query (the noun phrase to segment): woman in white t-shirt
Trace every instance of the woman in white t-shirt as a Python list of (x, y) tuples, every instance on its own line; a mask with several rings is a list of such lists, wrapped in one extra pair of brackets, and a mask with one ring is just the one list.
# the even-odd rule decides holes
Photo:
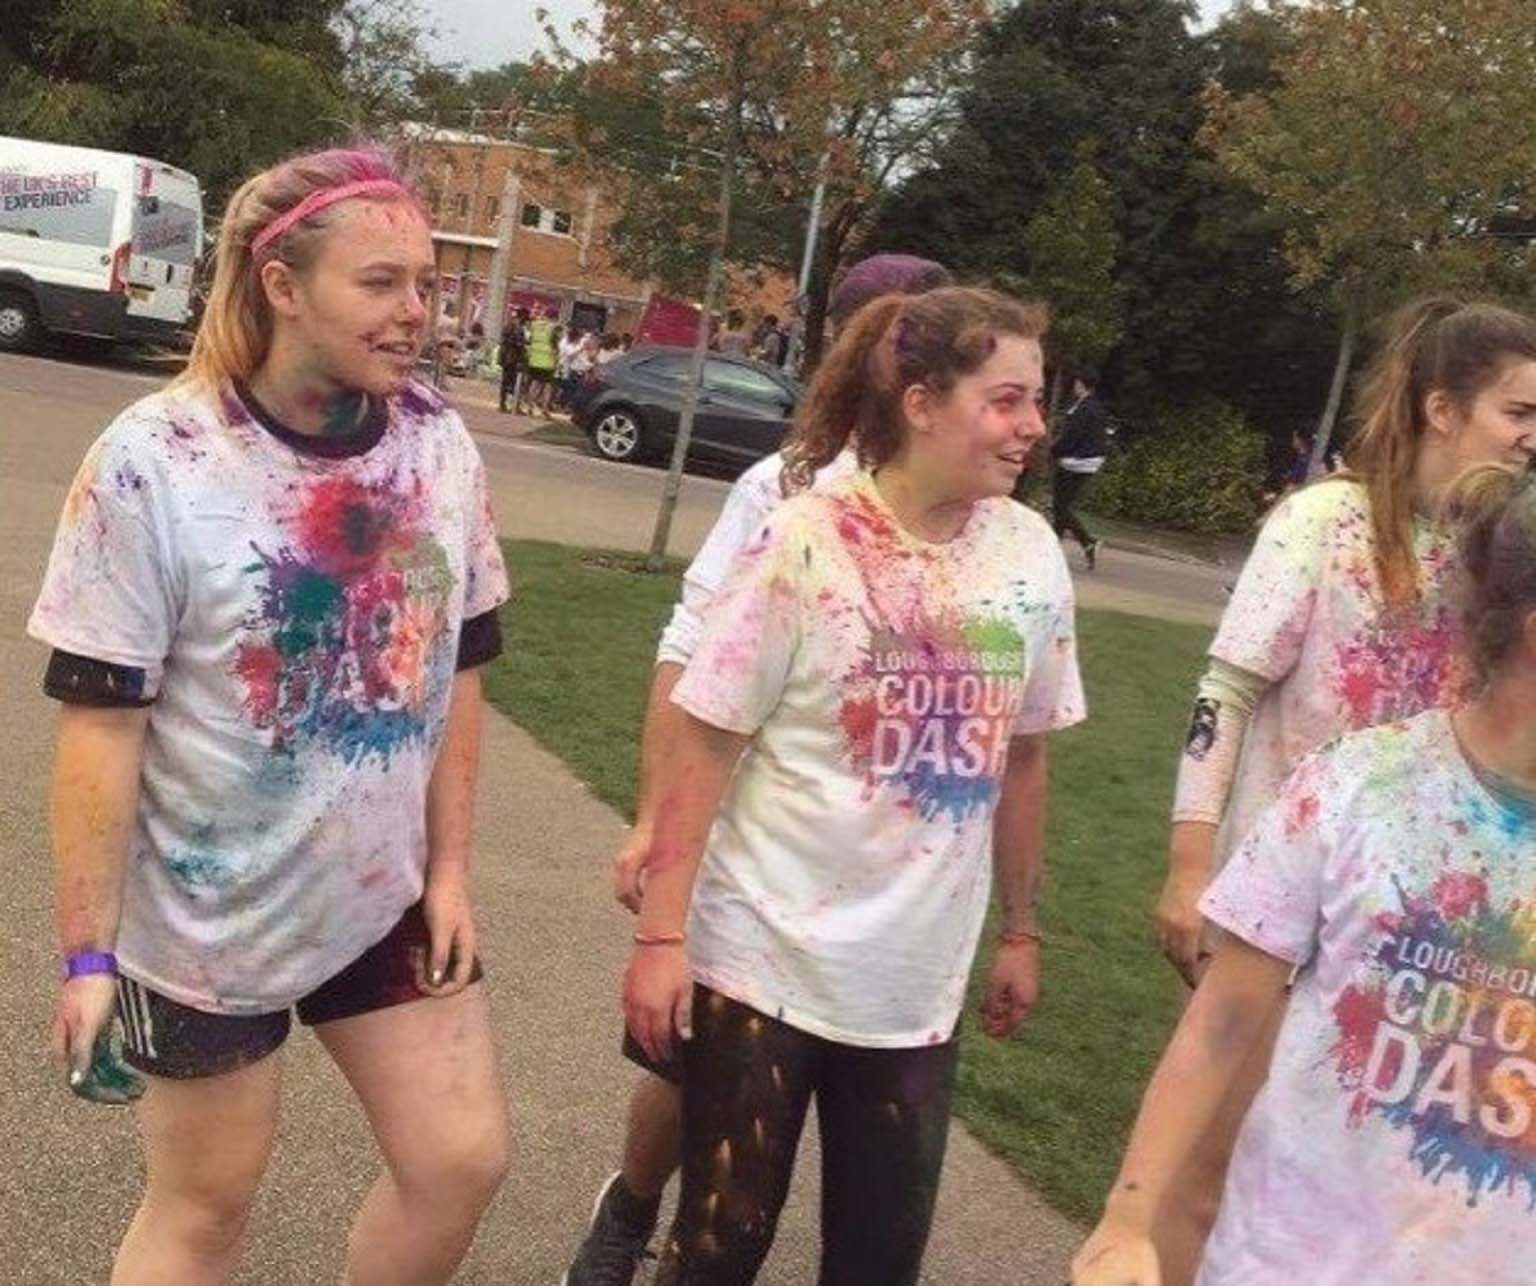
[[(1456, 660), (1460, 623), (1445, 588), (1454, 564), (1449, 531), (1432, 516), (1442, 489), (1466, 466), (1491, 461), (1525, 465), (1536, 448), (1536, 324), (1522, 315), (1489, 305), (1428, 298), (1398, 314), (1363, 388), (1349, 471), (1295, 492), (1280, 504), (1264, 526), (1210, 648), (1210, 669), (1201, 682), (1179, 771), (1167, 881), (1156, 915), (1161, 948), (1193, 984), (1209, 948), (1198, 899), (1301, 757), (1339, 735), (1456, 702), (1463, 682)], [(1212, 1220), (1233, 1138), (1268, 1062), (1261, 1052), (1199, 1151), (1158, 1227), (1167, 1281), (1188, 1282)]]
[(385, 1163), (349, 1238), (348, 1281), (448, 1281), (504, 1171), (509, 1127), (475, 949), (468, 871), (482, 703), (477, 669), (501, 649), (495, 609), (508, 597), (478, 454), (459, 416), (410, 376), (426, 332), (435, 260), (421, 203), (383, 154), (359, 148), (297, 157), (252, 178), (232, 197), (221, 226), (215, 283), (185, 376), (122, 412), (90, 450), (70, 491), (29, 632), (53, 648), (45, 687), (61, 704), (53, 814), (59, 937), (66, 958), (54, 1039), (77, 1089), (89, 1090), (91, 1053), (116, 1007), (124, 1028), (125, 1058), (150, 1082), (138, 1108), (148, 1167), (145, 1196), (118, 1252), (113, 1281), (130, 1284), (226, 1280), (277, 1124), (279, 1048), (298, 1009), (367, 1109)]
[[(1240, 1133), (1217, 1220), (1198, 1272), (1201, 1286), (1305, 1282), (1312, 1286), (1413, 1282), (1524, 1286), (1532, 1279), (1528, 1239), (1536, 1225), (1536, 742), (1536, 480), (1506, 467), (1485, 464), (1452, 485), (1447, 514), (1459, 533), (1466, 649), (1476, 694), (1468, 703), (1348, 735), (1304, 760), (1204, 895), (1200, 908), (1225, 936), (1154, 1077), (1102, 1221), (1074, 1263), (1076, 1286), (1158, 1286), (1164, 1280), (1152, 1238), (1163, 1200), (1275, 1020), (1280, 1026), (1270, 1073)], [(1536, 420), (1536, 391), (1526, 391), (1524, 415)]]
[[(1000, 940), (982, 1007), (983, 1029), (1000, 1039), (1014, 1031), (1034, 1003), (1038, 973), (1036, 903), (1043, 853), (1046, 734), (1082, 718), (1070, 581), (1059, 545), (1044, 520), (1007, 498), (1044, 430), (1038, 407), (1044, 311), (987, 291), (954, 288), (876, 301), (859, 313), (818, 372), (785, 469), (793, 494), (751, 538), (708, 608), (702, 638), (672, 696), (689, 717), (658, 809), (624, 1004), (630, 1030), (652, 1059), (666, 1059), (682, 1041), (683, 1177), (678, 1219), (664, 1249), (660, 1280), (739, 1285), (753, 1280), (773, 1237), (807, 1107), (814, 1096), (823, 1140), (823, 1279), (850, 1286), (916, 1283), (943, 1160), (956, 1055), (955, 1031), (996, 868), (1002, 911)], [(804, 490), (853, 436), (866, 472)]]

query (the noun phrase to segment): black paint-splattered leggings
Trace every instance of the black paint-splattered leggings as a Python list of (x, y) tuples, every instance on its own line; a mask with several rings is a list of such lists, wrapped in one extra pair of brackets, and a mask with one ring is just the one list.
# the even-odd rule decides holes
[(700, 986), (694, 994), (693, 1039), (684, 1046), (682, 1187), (678, 1212), (655, 1279), (657, 1286), (746, 1286), (753, 1281), (773, 1241), (809, 1103), (815, 1095), (822, 1153), (822, 1257), (818, 1286), (910, 1286), (918, 1281), (946, 1147), (958, 1041), (910, 1049), (862, 1049), (809, 1035)]

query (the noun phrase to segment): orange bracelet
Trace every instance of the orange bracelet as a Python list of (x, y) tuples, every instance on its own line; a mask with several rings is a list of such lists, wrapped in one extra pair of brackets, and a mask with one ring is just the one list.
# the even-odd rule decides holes
[(687, 940), (684, 931), (676, 931), (660, 933), (647, 933), (637, 930), (633, 935), (633, 941), (640, 946), (681, 945)]

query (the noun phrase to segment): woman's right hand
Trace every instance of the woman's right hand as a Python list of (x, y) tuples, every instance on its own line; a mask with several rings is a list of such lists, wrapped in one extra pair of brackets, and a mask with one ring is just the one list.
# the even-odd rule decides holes
[(628, 1029), (650, 1058), (658, 1062), (666, 1062), (672, 1057), (674, 1032), (683, 1041), (691, 1040), (691, 1009), (693, 981), (685, 949), (680, 942), (635, 946), (624, 979), (623, 1003)]
[(1214, 855), (1215, 827), (1201, 823), (1175, 824), (1170, 844), (1168, 874), (1155, 911), (1155, 925), (1159, 949), (1192, 988), (1197, 984), (1201, 968), (1205, 921), (1199, 909), (1199, 902), (1209, 883)]
[(71, 1086), (78, 1086), (84, 1082), (90, 1071), (97, 1041), (106, 1031), (113, 1017), (116, 1001), (116, 980), (112, 974), (85, 974), (62, 982), (57, 999), (51, 1042), (52, 1053), (64, 1064)]
[(1071, 1266), (1071, 1286), (1161, 1286), (1162, 1280), (1158, 1258), (1153, 1242), (1143, 1233), (1106, 1220), (1102, 1221), (1076, 1255)]

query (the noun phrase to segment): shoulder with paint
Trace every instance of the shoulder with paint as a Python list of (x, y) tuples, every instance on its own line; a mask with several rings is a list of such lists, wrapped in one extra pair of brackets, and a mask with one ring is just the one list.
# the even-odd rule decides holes
[(175, 384), (150, 394), (125, 408), (108, 425), (91, 450), (103, 468), (111, 465), (130, 469), (141, 476), (172, 471), (203, 458), (210, 434), (217, 430), (221, 417), (214, 399)]
[(1364, 483), (1352, 477), (1336, 476), (1320, 480), (1300, 488), (1279, 503), (1264, 526), (1283, 524), (1293, 528), (1321, 533), (1338, 528), (1354, 528), (1369, 524), (1369, 496)]

